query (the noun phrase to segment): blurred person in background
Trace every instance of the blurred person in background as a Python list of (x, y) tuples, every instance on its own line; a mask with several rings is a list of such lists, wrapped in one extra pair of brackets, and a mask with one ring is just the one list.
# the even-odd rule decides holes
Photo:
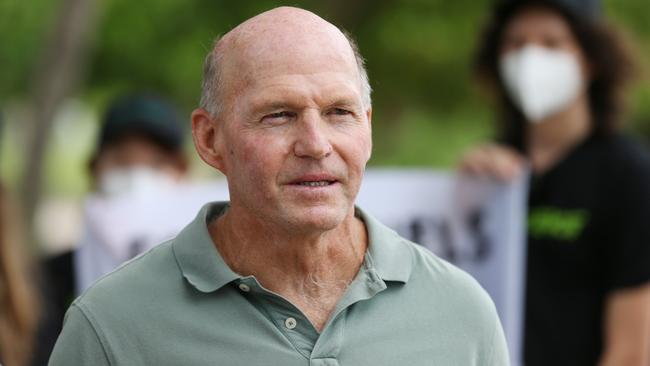
[[(44, 290), (47, 303), (47, 315), (39, 335), (39, 345), (37, 354), (40, 364), (45, 364), (61, 330), (65, 312), (76, 296), (82, 292), (100, 277), (116, 268), (122, 263), (149, 248), (139, 246), (127, 249), (125, 256), (118, 256), (97, 232), (118, 231), (114, 222), (104, 222), (100, 206), (95, 210), (89, 210), (88, 203), (98, 199), (110, 199), (118, 196), (135, 197), (134, 192), (150, 192), (155, 195), (161, 185), (168, 185), (180, 180), (186, 175), (188, 163), (183, 147), (184, 132), (176, 109), (170, 102), (158, 96), (147, 94), (135, 94), (118, 98), (111, 103), (103, 118), (95, 149), (90, 158), (88, 167), (91, 191), (85, 202), (83, 236), (77, 249), (47, 259), (44, 266), (45, 276), (48, 285)], [(124, 212), (124, 216), (128, 216), (130, 212)]]
[(506, 180), (516, 178), (527, 164), (532, 170), (528, 207), (528, 250), (526, 292), (524, 362), (527, 366), (556, 365), (647, 366), (649, 362), (650, 326), (650, 157), (641, 145), (619, 131), (621, 112), (620, 93), (631, 76), (632, 64), (629, 56), (616, 34), (603, 22), (600, 3), (594, 0), (505, 0), (497, 4), (480, 43), (475, 67), (478, 75), (493, 91), (499, 102), (500, 135), (498, 142), (478, 147), (468, 152), (462, 161), (462, 170), (472, 174), (493, 176)]
[(23, 242), (16, 237), (17, 232), (14, 220), (20, 216), (15, 214), (15, 207), (10, 204), (6, 191), (0, 185), (0, 365), (11, 366), (22, 366), (29, 365), (32, 360), (32, 355), (39, 311), (39, 303), (31, 276), (33, 272), (28, 259), (27, 250), (22, 246)]
[[(188, 167), (188, 161), (183, 149), (184, 133), (178, 112), (174, 106), (162, 98), (150, 95), (132, 95), (117, 99), (109, 108), (105, 116), (96, 149), (89, 163), (89, 169), (93, 193), (105, 197), (126, 196), (136, 198), (133, 194), (155, 192), (161, 187), (173, 185), (185, 177)], [(98, 240), (86, 241), (84, 237), (75, 257), (76, 283), (77, 293), (81, 293), (100, 277), (114, 269), (122, 263), (147, 249), (136, 244), (126, 250), (126, 256), (118, 256)], [(86, 227), (86, 229), (95, 230), (94, 234), (110, 227), (111, 222), (92, 223), (87, 220), (86, 224), (97, 224), (103, 227)]]

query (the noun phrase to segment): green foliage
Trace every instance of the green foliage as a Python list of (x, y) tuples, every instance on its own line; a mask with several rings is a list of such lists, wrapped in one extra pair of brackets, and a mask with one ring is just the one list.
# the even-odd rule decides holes
[(28, 91), (32, 73), (36, 65), (35, 61), (41, 56), (41, 49), (48, 31), (52, 24), (52, 16), (56, 3), (49, 0), (32, 0), (28, 1), (12, 0), (5, 0), (0, 2), (0, 100), (5, 100), (9, 97), (22, 96)]

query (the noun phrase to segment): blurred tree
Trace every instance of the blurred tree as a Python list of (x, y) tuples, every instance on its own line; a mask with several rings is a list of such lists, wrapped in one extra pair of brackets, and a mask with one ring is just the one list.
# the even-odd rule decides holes
[[(95, 14), (95, 0), (64, 0), (60, 4), (55, 25), (46, 45), (42, 56), (36, 61), (39, 66), (34, 73), (32, 94), (29, 103), (29, 113), (25, 125), (27, 133), (27, 142), (25, 146), (26, 165), (21, 182), (21, 203), (23, 207), (21, 211), (26, 215), (24, 222), (30, 222), (33, 216), (41, 195), (44, 155), (46, 153), (55, 112), (61, 103), (70, 93), (83, 73), (86, 57), (88, 34), (92, 27)], [(29, 237), (27, 232), (24, 237)]]

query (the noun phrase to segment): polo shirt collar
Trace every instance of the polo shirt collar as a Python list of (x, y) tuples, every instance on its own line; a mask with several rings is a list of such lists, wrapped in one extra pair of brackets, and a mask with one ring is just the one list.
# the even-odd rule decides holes
[(179, 233), (172, 245), (175, 258), (184, 278), (198, 290), (207, 293), (215, 291), (227, 284), (241, 277), (233, 271), (225, 262), (216, 248), (208, 231), (208, 224), (221, 215), (228, 206), (228, 202), (213, 202), (203, 206), (194, 220)]
[(367, 228), (369, 246), (368, 247), (368, 252), (370, 259), (366, 265), (375, 271), (382, 280), (387, 281), (395, 281), (405, 283), (408, 281), (413, 267), (413, 257), (409, 248), (406, 240), (400, 236), (393, 230), (387, 227), (372, 216), (368, 214), (358, 207), (355, 207), (355, 215), (363, 220)]
[[(213, 202), (203, 206), (194, 220), (181, 231), (173, 241), (172, 248), (175, 258), (184, 278), (198, 290), (205, 293), (212, 292), (241, 277), (227, 265), (216, 248), (208, 231), (208, 224), (221, 215), (229, 205), (227, 202)], [(406, 283), (410, 276), (413, 264), (413, 259), (405, 240), (396, 233), (359, 208), (355, 206), (355, 215), (363, 220), (367, 228), (369, 245), (366, 260), (366, 267), (375, 271), (380, 278), (385, 281), (396, 281)]]

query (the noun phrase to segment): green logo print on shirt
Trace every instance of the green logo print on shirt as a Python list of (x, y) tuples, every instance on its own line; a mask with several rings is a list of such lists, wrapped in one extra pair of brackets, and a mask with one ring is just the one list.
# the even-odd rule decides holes
[(548, 238), (565, 241), (573, 241), (579, 236), (583, 229), (589, 216), (587, 211), (580, 209), (562, 209), (551, 207), (537, 207), (532, 208), (528, 216), (528, 230), (530, 236), (537, 239)]

